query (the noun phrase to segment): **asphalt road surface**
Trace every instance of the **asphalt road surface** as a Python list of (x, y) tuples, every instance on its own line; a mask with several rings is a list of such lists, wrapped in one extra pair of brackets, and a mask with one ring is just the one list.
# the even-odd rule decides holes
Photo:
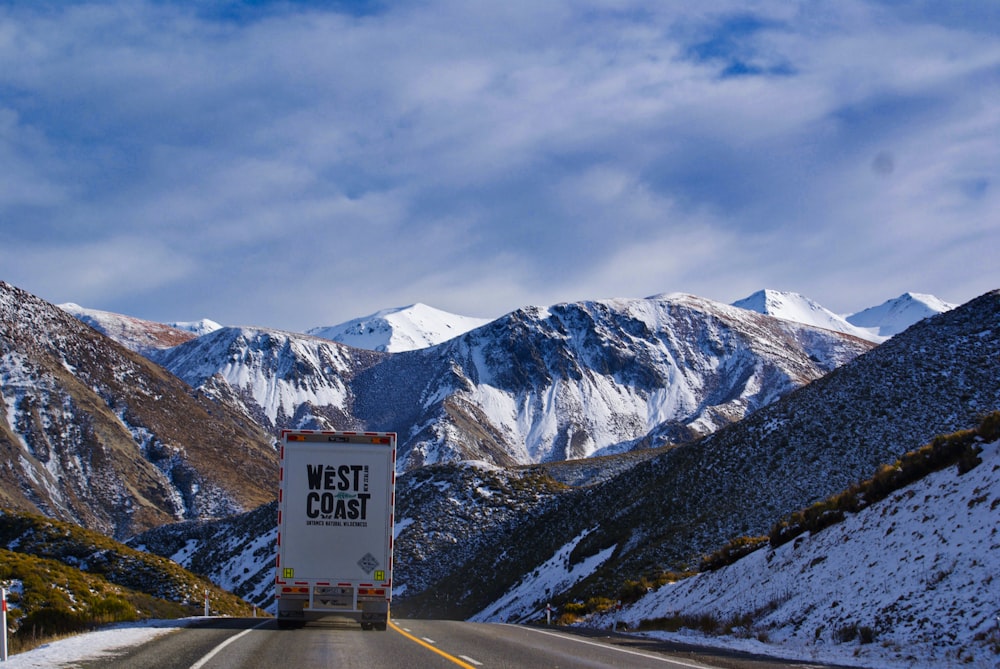
[(78, 664), (82, 669), (293, 669), (297, 667), (351, 669), (417, 668), (438, 669), (602, 668), (656, 669), (804, 669), (822, 665), (788, 662), (686, 647), (624, 635), (527, 626), (420, 620), (395, 620), (386, 631), (362, 631), (358, 624), (348, 620), (314, 623), (293, 630), (278, 630), (272, 619), (211, 619), (173, 632), (111, 658)]

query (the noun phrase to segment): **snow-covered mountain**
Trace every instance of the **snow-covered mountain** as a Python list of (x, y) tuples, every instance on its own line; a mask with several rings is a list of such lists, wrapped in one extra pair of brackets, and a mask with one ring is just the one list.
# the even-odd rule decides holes
[(908, 293), (877, 306), (846, 316), (836, 314), (809, 298), (797, 293), (764, 289), (732, 304), (736, 306), (787, 320), (832, 330), (859, 337), (876, 343), (880, 343), (922, 320), (956, 307), (931, 295)]
[(166, 351), (151, 353), (151, 358), (191, 385), (217, 398), (241, 404), (244, 412), (271, 430), (287, 427), (331, 427), (394, 431), (400, 434), (399, 467), (406, 469), (439, 462), (473, 459), (508, 465), (584, 457), (649, 445), (642, 441), (653, 427), (659, 427), (657, 444), (683, 441), (735, 421), (795, 388), (820, 377), (873, 346), (858, 339), (685, 295), (643, 299), (588, 302), (522, 309), (435, 346), (391, 354), (353, 348), (317, 337), (264, 329), (225, 328)]
[[(818, 378), (871, 347), (867, 342), (750, 312), (689, 295), (676, 294), (644, 299), (617, 299), (521, 309), (437, 347), (391, 357), (379, 369), (398, 378), (417, 374), (416, 369), (431, 370), (419, 389), (424, 420), (417, 421), (401, 452), (411, 465), (459, 459), (485, 459), (500, 464), (512, 464), (490, 454), (502, 449), (518, 464), (569, 459), (688, 440), (739, 419), (797, 387)], [(411, 390), (389, 396), (388, 406), (404, 405)], [(643, 441), (653, 427), (663, 428), (656, 443)]]
[(878, 306), (872, 307), (848, 316), (846, 320), (852, 325), (863, 329), (880, 338), (888, 338), (901, 332), (916, 322), (937, 314), (953, 309), (956, 305), (945, 302), (932, 295), (908, 292), (897, 298), (889, 300)]
[(154, 350), (169, 348), (194, 338), (202, 333), (198, 329), (179, 326), (182, 324), (164, 324), (140, 319), (116, 313), (82, 307), (74, 303), (64, 303), (57, 306), (93, 328), (133, 351), (144, 354)]
[(338, 325), (313, 328), (306, 333), (359, 348), (385, 352), (399, 352), (429, 347), (446, 341), (485, 324), (491, 320), (458, 315), (439, 310), (424, 304), (418, 303), (409, 306), (382, 310), (370, 315), (348, 321)]
[(773, 316), (782, 319), (826, 329), (862, 338), (877, 343), (884, 341), (887, 337), (856, 326), (811, 299), (794, 292), (786, 292), (764, 289), (733, 303), (734, 306)]

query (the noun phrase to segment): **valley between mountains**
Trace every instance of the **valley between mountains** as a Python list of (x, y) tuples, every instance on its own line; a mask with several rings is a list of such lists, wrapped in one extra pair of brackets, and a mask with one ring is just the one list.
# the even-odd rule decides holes
[[(551, 604), (565, 624), (628, 624), (803, 659), (815, 658), (858, 666), (995, 666), (1000, 654), (997, 511), (1000, 506), (1000, 465), (990, 416), (1000, 408), (1000, 290), (956, 306), (914, 294), (845, 319), (796, 294), (763, 291), (732, 306), (681, 294), (523, 308), (489, 322), (453, 321), (434, 311), (390, 312), (308, 334), (201, 323), (153, 324), (70, 305), (60, 308), (0, 282), (0, 426), (2, 519), (28, 512), (94, 530), (150, 554), (164, 556), (264, 610), (272, 605), (275, 523), (275, 434), (282, 428), (388, 430), (399, 433), (393, 615), (537, 623)], [(776, 525), (867, 480), (938, 437), (969, 430), (955, 459), (920, 475), (874, 505), (846, 513), (786, 544), (767, 545)], [(428, 334), (392, 338), (422, 318)], [(841, 545), (864, 546), (855, 562)], [(704, 559), (722, 552), (732, 556), (718, 565)], [(6, 549), (27, 544), (7, 533)]]

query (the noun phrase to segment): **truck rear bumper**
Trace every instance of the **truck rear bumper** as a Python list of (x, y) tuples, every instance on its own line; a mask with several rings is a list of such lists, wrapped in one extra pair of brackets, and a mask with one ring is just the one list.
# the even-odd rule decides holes
[(277, 600), (277, 618), (279, 627), (290, 627), (326, 619), (341, 618), (351, 619), (359, 622), (364, 629), (385, 629), (388, 621), (389, 605), (388, 601), (363, 601), (357, 602), (357, 608), (323, 605), (310, 607), (308, 597), (292, 597), (284, 596)]

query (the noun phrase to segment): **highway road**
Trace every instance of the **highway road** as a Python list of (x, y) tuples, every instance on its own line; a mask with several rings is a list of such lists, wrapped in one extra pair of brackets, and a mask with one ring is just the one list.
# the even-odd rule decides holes
[(311, 624), (299, 629), (278, 630), (272, 619), (209, 619), (163, 636), (111, 658), (75, 665), (87, 669), (250, 669), (297, 668), (378, 669), (395, 667), (437, 669), (604, 668), (655, 669), (789, 669), (821, 666), (751, 658), (713, 652), (699, 653), (654, 641), (603, 633), (590, 636), (562, 629), (450, 621), (394, 620), (386, 632), (362, 631), (356, 623), (347, 620)]

